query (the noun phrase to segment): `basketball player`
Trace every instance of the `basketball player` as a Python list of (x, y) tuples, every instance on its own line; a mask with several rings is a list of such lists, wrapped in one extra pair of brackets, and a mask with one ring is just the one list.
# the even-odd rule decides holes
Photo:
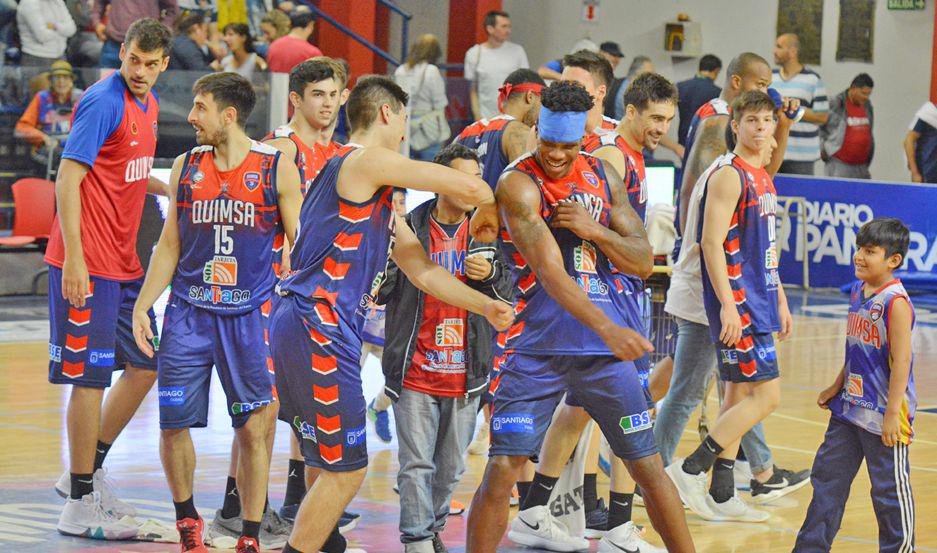
[(267, 368), (268, 356), (261, 305), (269, 299), (276, 278), (270, 268), (273, 239), (280, 226), (293, 237), (302, 198), (297, 167), (273, 147), (252, 141), (243, 129), (257, 98), (248, 80), (231, 72), (210, 74), (199, 79), (193, 87), (194, 101), (187, 120), (195, 127), (199, 146), (175, 160), (171, 181), (176, 209), (169, 211), (144, 284), (134, 309), (134, 332), (139, 348), (152, 357), (149, 309), (171, 282), (172, 295), (165, 316), (166, 324), (159, 354), (161, 457), (174, 502), (183, 552), (208, 553), (202, 542), (203, 521), (195, 509), (192, 493), (196, 457), (188, 428), (206, 426), (211, 366), (216, 366), (227, 398), (239, 448), (238, 478), (243, 524), (236, 550), (240, 553), (259, 552), (259, 534), (265, 503), (269, 461), (266, 438), (275, 396)]
[[(768, 519), (768, 513), (751, 509), (739, 498), (735, 489), (733, 471), (740, 440), (747, 431), (774, 411), (780, 399), (779, 370), (772, 332), (779, 332), (778, 339), (783, 341), (791, 334), (793, 323), (778, 275), (778, 253), (776, 247), (776, 193), (770, 176), (764, 168), (764, 150), (773, 138), (775, 127), (775, 102), (763, 91), (752, 91), (741, 94), (733, 103), (731, 123), (737, 142), (732, 154), (720, 158), (720, 167), (709, 174), (701, 200), (700, 244), (704, 303), (712, 340), (716, 345), (720, 377), (726, 384), (724, 403), (720, 414), (702, 444), (681, 463), (675, 462), (666, 468), (676, 485), (685, 504), (697, 514), (707, 519), (758, 522)], [(707, 473), (712, 468), (714, 473), (708, 495), (706, 491)]]
[(345, 550), (345, 542), (335, 528), (343, 509), (357, 493), (367, 468), (366, 405), (362, 395), (360, 369), (361, 331), (366, 310), (380, 289), (389, 254), (414, 284), (442, 301), (484, 315), (497, 329), (505, 329), (514, 318), (510, 306), (468, 288), (428, 257), (417, 239), (404, 223), (398, 224), (391, 203), (392, 186), (409, 187), (455, 196), (466, 203), (479, 206), (471, 224), (478, 237), (490, 241), (496, 233), (497, 219), (492, 191), (481, 179), (440, 165), (409, 160), (395, 153), (406, 131), (406, 94), (390, 79), (376, 75), (360, 78), (348, 101), (348, 118), (352, 129), (351, 144), (325, 166), (303, 206), (300, 216), (301, 229), (292, 253), (293, 273), (277, 286), (280, 296), (274, 303), (270, 321), (271, 350), (277, 374), (283, 410), (292, 415), (308, 466), (321, 470), (299, 510), (286, 553)]
[[(586, 120), (594, 101), (580, 84), (560, 80), (543, 91), (536, 150), (513, 163), (503, 174), (497, 190), (499, 206), (506, 227), (501, 236), (506, 256), (516, 272), (518, 291), (515, 309), (519, 319), (508, 333), (507, 352), (493, 410), (491, 456), (481, 485), (474, 498), (468, 525), (467, 552), (494, 552), (505, 530), (509, 493), (526, 458), (537, 455), (554, 409), (564, 393), (574, 394), (599, 425), (617, 456), (623, 457), (648, 498), (649, 514), (671, 552), (694, 551), (675, 489), (663, 477), (663, 470), (653, 442), (647, 396), (630, 361), (651, 350), (650, 342), (629, 327), (623, 298), (615, 291), (620, 280), (611, 267), (644, 277), (651, 272), (652, 256), (642, 223), (630, 206), (621, 179), (600, 160), (580, 151)], [(538, 506), (520, 515), (530, 530), (517, 540), (528, 546), (574, 551), (589, 547), (583, 539), (573, 538), (550, 517), (547, 506)]]
[[(133, 342), (131, 330), (131, 310), (144, 273), (134, 248), (146, 192), (166, 194), (166, 185), (149, 176), (157, 140), (158, 99), (150, 89), (167, 66), (172, 35), (165, 26), (152, 19), (140, 19), (130, 26), (120, 50), (121, 67), (88, 89), (75, 109), (72, 130), (63, 152), (56, 183), (57, 211), (44, 261), (49, 264), (50, 361), (49, 382), (73, 385), (66, 415), (69, 452), (69, 472), (55, 486), (59, 494), (68, 497), (57, 527), (60, 533), (104, 539), (127, 539), (136, 535), (136, 526), (120, 519), (136, 513), (132, 507), (116, 499), (105, 481), (102, 465), (108, 449), (130, 419), (156, 379), (156, 364), (144, 356)], [(113, 370), (125, 369), (102, 408), (103, 389), (110, 387)]]

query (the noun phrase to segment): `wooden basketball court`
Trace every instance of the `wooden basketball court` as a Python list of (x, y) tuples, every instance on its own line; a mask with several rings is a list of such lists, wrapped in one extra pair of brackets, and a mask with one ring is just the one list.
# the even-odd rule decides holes
[[(40, 317), (9, 317), (5, 299), (0, 308), (0, 358), (0, 552), (177, 552), (179, 545), (135, 542), (105, 542), (60, 536), (54, 528), (63, 502), (51, 488), (68, 461), (64, 410), (69, 388), (46, 383), (48, 326)], [(816, 407), (815, 397), (841, 367), (846, 298), (838, 294), (789, 292), (796, 314), (795, 338), (779, 345), (783, 395), (781, 406), (766, 422), (766, 434), (778, 465), (793, 469), (808, 468), (821, 441), (828, 415)], [(911, 448), (911, 477), (915, 494), (917, 551), (937, 551), (937, 499), (929, 494), (937, 487), (937, 370), (937, 306), (918, 305), (914, 344), (916, 381), (920, 404), (915, 424), (916, 438)], [(120, 497), (134, 505), (142, 517), (171, 522), (174, 514), (158, 457), (158, 415), (155, 389), (109, 454), (106, 466), (120, 486)], [(768, 507), (773, 517), (761, 524), (705, 522), (691, 515), (688, 520), (699, 552), (789, 552), (813, 490), (808, 486)], [(397, 474), (396, 443), (382, 444), (369, 427), (370, 471), (360, 494), (349, 509), (363, 514), (360, 525), (348, 535), (351, 544), (373, 553), (402, 550), (397, 530), (399, 501), (392, 488)], [(193, 430), (198, 456), (195, 501), (206, 520), (221, 504), (232, 433), (219, 386), (213, 388), (209, 429)], [(854, 485), (834, 551), (854, 553), (878, 552), (876, 523), (869, 497), (869, 479), (862, 468)], [(283, 425), (277, 439), (270, 486), (271, 503), (279, 507), (284, 493), (288, 445)], [(486, 459), (473, 456), (455, 497), (468, 505), (480, 478)], [(451, 551), (464, 551), (465, 517), (451, 517), (443, 538)], [(383, 384), (377, 361), (371, 357), (364, 370), (365, 394), (371, 398)], [(678, 455), (688, 454), (698, 441), (694, 419), (685, 433)], [(648, 524), (646, 513), (638, 506), (634, 517), (639, 524)], [(524, 551), (504, 539), (503, 551)], [(600, 495), (607, 493), (607, 480), (600, 475)], [(44, 299), (37, 299), (33, 311), (41, 313)], [(714, 398), (709, 398), (712, 413), (718, 408)]]

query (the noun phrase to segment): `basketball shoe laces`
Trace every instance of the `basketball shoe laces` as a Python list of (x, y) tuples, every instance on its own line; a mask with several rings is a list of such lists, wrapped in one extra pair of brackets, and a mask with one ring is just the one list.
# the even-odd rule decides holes
[(195, 524), (180, 526), (180, 539), (186, 550), (194, 549), (202, 545), (200, 538), (200, 528), (196, 520)]

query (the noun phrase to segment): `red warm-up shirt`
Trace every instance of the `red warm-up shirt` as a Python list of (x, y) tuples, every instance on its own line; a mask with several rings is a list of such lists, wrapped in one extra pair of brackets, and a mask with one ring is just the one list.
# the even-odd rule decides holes
[(864, 105), (855, 104), (847, 99), (845, 103), (846, 107), (847, 123), (843, 145), (834, 156), (845, 163), (856, 165), (868, 163), (872, 140), (870, 119)]

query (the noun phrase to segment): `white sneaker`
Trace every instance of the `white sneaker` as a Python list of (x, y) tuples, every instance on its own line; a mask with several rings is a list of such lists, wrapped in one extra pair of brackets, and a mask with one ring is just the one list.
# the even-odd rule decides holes
[(755, 509), (746, 504), (737, 494), (727, 501), (723, 503), (716, 503), (708, 493), (706, 496), (706, 503), (712, 515), (711, 517), (704, 517), (710, 520), (720, 521), (763, 522), (767, 520), (770, 516), (768, 512)]
[(626, 523), (606, 532), (605, 536), (600, 540), (598, 548), (598, 553), (667, 553), (666, 549), (660, 548), (653, 545), (641, 538), (640, 533), (637, 527), (632, 521)]
[[(118, 519), (127, 516), (132, 517), (136, 516), (136, 509), (132, 506), (118, 499), (116, 495), (116, 487), (112, 479), (108, 478), (106, 469), (102, 468), (96, 471), (93, 475), (93, 490), (101, 493), (101, 501), (105, 510), (116, 516)], [(66, 471), (59, 478), (54, 487), (55, 491), (60, 497), (67, 498), (70, 496), (71, 488), (70, 472)]]
[(477, 432), (475, 437), (469, 446), (468, 453), (472, 455), (487, 455), (489, 448), (489, 427), (487, 423), (482, 423)]
[(733, 472), (735, 488), (739, 490), (751, 490), (751, 480), (754, 478), (751, 469), (750, 463), (746, 461), (739, 461), (735, 461)]
[(706, 488), (708, 477), (706, 472), (696, 475), (686, 473), (682, 468), (683, 459), (676, 459), (672, 464), (666, 467), (665, 471), (674, 483), (684, 504), (692, 511), (703, 518), (710, 519), (713, 515), (707, 505), (706, 499), (708, 495)]
[(138, 526), (130, 519), (119, 519), (104, 509), (100, 492), (94, 492), (84, 496), (81, 500), (67, 499), (57, 526), (60, 534), (108, 540), (126, 540), (134, 538), (138, 532)]
[(537, 506), (519, 512), (511, 524), (508, 538), (519, 544), (534, 548), (544, 549), (557, 552), (566, 552), (587, 551), (589, 547), (588, 539), (571, 536), (566, 526), (551, 515), (547, 506)]

